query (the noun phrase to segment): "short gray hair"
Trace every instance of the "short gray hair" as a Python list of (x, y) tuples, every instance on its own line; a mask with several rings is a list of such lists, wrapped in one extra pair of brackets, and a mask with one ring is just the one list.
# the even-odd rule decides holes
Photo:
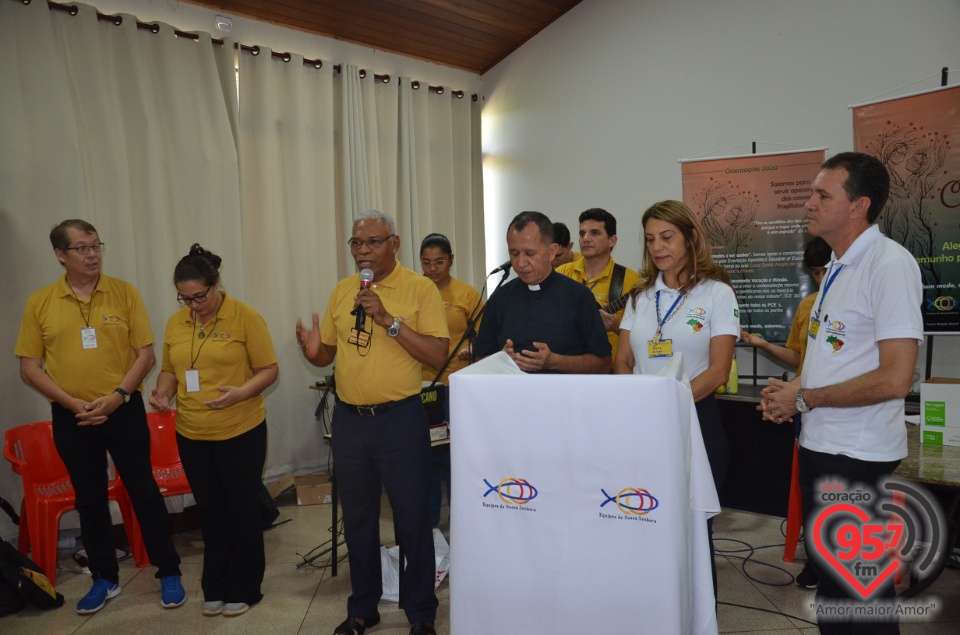
[(395, 219), (388, 213), (377, 210), (369, 210), (362, 213), (354, 219), (352, 227), (354, 229), (359, 222), (365, 220), (372, 220), (382, 222), (386, 227), (389, 233), (396, 235), (397, 233), (397, 228)]

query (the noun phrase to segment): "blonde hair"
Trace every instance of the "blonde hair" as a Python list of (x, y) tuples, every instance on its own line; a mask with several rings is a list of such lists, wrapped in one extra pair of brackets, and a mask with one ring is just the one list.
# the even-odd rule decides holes
[[(682, 235), (690, 257), (687, 264), (680, 273), (680, 279), (686, 276), (686, 281), (681, 284), (679, 291), (687, 292), (705, 280), (712, 279), (722, 282), (732, 287), (732, 283), (727, 272), (713, 261), (711, 245), (699, 220), (691, 210), (684, 203), (674, 200), (665, 200), (654, 204), (645, 211), (642, 217), (642, 225), (645, 230), (648, 220), (657, 219), (674, 225)], [(644, 245), (644, 253), (641, 267), (639, 271), (640, 280), (630, 293), (634, 307), (639, 295), (654, 285), (659, 273), (652, 256), (645, 243), (645, 235), (641, 232), (641, 241)]]

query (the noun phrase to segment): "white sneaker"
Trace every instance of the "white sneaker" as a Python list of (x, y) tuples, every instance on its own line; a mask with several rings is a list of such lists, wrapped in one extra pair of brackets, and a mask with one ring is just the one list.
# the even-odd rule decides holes
[(221, 614), (224, 608), (225, 604), (223, 601), (207, 601), (203, 603), (202, 614), (206, 616), (215, 616)]
[(227, 603), (223, 606), (222, 615), (229, 617), (242, 615), (249, 610), (250, 606), (245, 603)]

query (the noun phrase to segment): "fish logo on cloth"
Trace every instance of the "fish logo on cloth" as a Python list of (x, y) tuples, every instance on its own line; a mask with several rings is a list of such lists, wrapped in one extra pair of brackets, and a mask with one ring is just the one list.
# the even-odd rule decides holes
[(612, 502), (618, 508), (620, 512), (626, 515), (637, 515), (642, 516), (647, 514), (659, 507), (659, 500), (646, 489), (635, 487), (630, 487), (619, 490), (613, 497), (601, 488), (601, 492), (606, 498), (600, 505), (601, 508)]
[(525, 479), (513, 477), (508, 477), (501, 480), (495, 485), (484, 479), (484, 483), (487, 485), (488, 489), (484, 494), (485, 497), (495, 492), (503, 502), (510, 505), (526, 505), (538, 496), (538, 490)]

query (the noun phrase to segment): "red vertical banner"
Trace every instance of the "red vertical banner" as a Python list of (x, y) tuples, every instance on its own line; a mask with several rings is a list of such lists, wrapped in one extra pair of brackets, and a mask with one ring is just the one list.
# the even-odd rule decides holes
[(714, 259), (730, 273), (739, 302), (743, 327), (773, 342), (786, 342), (797, 305), (802, 298), (816, 290), (811, 280), (802, 269), (802, 257), (807, 238), (804, 205), (811, 195), (811, 184), (825, 158), (823, 149), (795, 152), (685, 161), (681, 163), (683, 200), (700, 219), (712, 245)]
[(960, 85), (924, 93), (853, 107), (854, 146), (856, 150), (876, 156), (886, 167), (891, 179), (890, 198), (878, 221), (881, 231), (907, 248), (916, 258), (923, 277), (924, 291), (923, 311), (925, 331), (929, 333), (960, 333), (960, 186)]

